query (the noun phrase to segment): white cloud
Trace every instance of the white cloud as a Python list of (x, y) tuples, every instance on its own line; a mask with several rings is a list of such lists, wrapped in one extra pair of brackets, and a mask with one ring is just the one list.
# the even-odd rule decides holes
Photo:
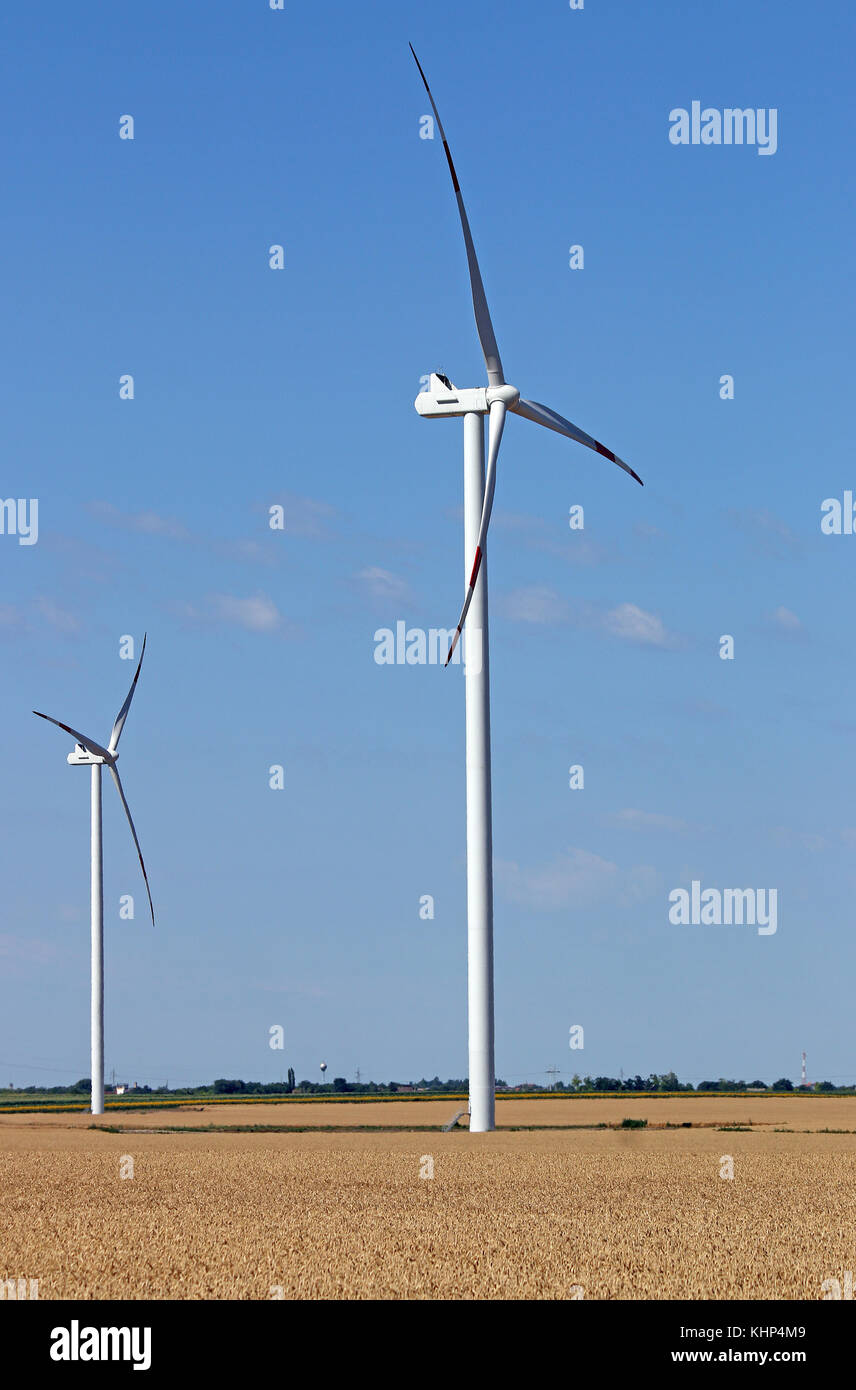
[(698, 716), (706, 719), (717, 720), (730, 717), (731, 713), (726, 707), (707, 699), (699, 698), (682, 701), (679, 707), (682, 711), (692, 716)]
[(800, 548), (800, 542), (785, 521), (765, 509), (748, 509), (742, 510), (730, 508), (725, 513), (729, 521), (738, 529), (749, 535), (756, 541), (761, 552), (781, 556), (796, 553)]
[(614, 637), (640, 645), (671, 649), (680, 646), (680, 639), (666, 628), (661, 618), (629, 602), (625, 602), (607, 610), (593, 603), (580, 603), (571, 608), (554, 589), (544, 586), (531, 586), (515, 590), (499, 599), (499, 612), (510, 620), (537, 625), (545, 625), (569, 622), (578, 629), (600, 631)]
[(21, 616), (20, 612), (14, 605), (4, 604), (0, 604), (0, 629), (11, 630), (17, 628), (21, 625)]
[(263, 593), (247, 598), (240, 598), (230, 595), (215, 595), (212, 600), (215, 613), (222, 621), (240, 626), (250, 631), (261, 632), (275, 631), (281, 624), (281, 616), (274, 602)]
[(216, 554), (226, 560), (247, 564), (256, 564), (270, 568), (279, 564), (280, 552), (278, 546), (255, 539), (243, 538), (235, 540), (220, 540), (212, 543)]
[(330, 523), (337, 515), (336, 509), (330, 505), (312, 498), (290, 493), (281, 493), (265, 505), (265, 512), (271, 504), (281, 505), (284, 510), (284, 534), (311, 539), (326, 539), (330, 534)]
[(174, 539), (186, 539), (189, 534), (184, 525), (175, 519), (163, 516), (151, 510), (144, 510), (136, 513), (124, 512), (109, 502), (95, 500), (87, 509), (110, 525), (143, 534), (163, 536)]
[(33, 618), (37, 617), (58, 632), (69, 634), (77, 633), (81, 627), (81, 621), (77, 615), (69, 609), (64, 608), (54, 600), (46, 596), (38, 596), (26, 605), (0, 605), (0, 630), (28, 633), (34, 630)]
[(682, 832), (687, 830), (687, 823), (681, 819), (658, 813), (647, 812), (633, 808), (624, 808), (613, 818), (613, 822), (625, 828), (642, 831), (651, 830), (662, 830), (672, 832)]
[(790, 636), (804, 635), (805, 630), (799, 617), (786, 607), (780, 605), (769, 617), (770, 624), (784, 634)]
[(355, 577), (362, 589), (373, 599), (388, 602), (406, 602), (411, 596), (410, 586), (405, 580), (391, 572), (376, 566), (365, 568), (357, 573)]
[[(813, 853), (822, 851), (828, 847), (828, 842), (824, 836), (813, 832), (798, 831), (788, 827), (773, 827), (772, 833), (774, 840), (783, 845), (805, 849)], [(846, 832), (842, 832), (842, 838), (846, 838)]]
[[(113, 527), (142, 534), (186, 541), (196, 546), (208, 546), (220, 557), (247, 563), (256, 563), (270, 566), (279, 562), (279, 546), (271, 538), (271, 533), (266, 521), (262, 538), (209, 538), (191, 532), (178, 520), (153, 511), (125, 512), (105, 500), (88, 503), (90, 513)], [(277, 500), (284, 510), (284, 536), (324, 539), (328, 536), (327, 521), (335, 515), (334, 509), (325, 503), (285, 493)], [(263, 510), (268, 517), (270, 503), (265, 504)], [(256, 510), (262, 510), (258, 504)]]
[(34, 601), (35, 607), (40, 616), (51, 626), (58, 631), (68, 633), (78, 632), (81, 625), (77, 615), (55, 603), (52, 599), (42, 596)]
[(531, 586), (513, 591), (500, 599), (499, 607), (501, 614), (512, 621), (541, 625), (561, 623), (567, 617), (567, 608), (557, 593), (548, 587)]
[(284, 635), (294, 635), (273, 600), (263, 592), (249, 597), (240, 597), (228, 594), (216, 594), (209, 596), (201, 605), (185, 600), (174, 601), (169, 606), (174, 614), (184, 621), (195, 624), (225, 624), (256, 633), (280, 633)]
[(0, 957), (8, 960), (32, 962), (42, 964), (54, 959), (57, 955), (57, 949), (53, 944), (34, 938), (18, 938), (9, 934), (0, 934)]
[(567, 517), (562, 517), (562, 525), (550, 524), (542, 518), (527, 514), (500, 511), (493, 514), (492, 527), (513, 532), (519, 543), (531, 549), (558, 556), (569, 563), (584, 566), (591, 566), (606, 562), (609, 557), (605, 548), (593, 541), (581, 530), (570, 531)]
[(622, 870), (614, 863), (581, 848), (570, 848), (548, 863), (540, 866), (524, 868), (515, 862), (498, 860), (495, 866), (498, 885), (509, 899), (534, 910), (547, 911), (590, 906), (596, 902), (609, 901), (625, 906), (650, 896), (656, 884), (656, 872), (648, 866), (637, 866), (629, 870)]
[(674, 647), (677, 643), (676, 637), (667, 631), (661, 619), (656, 615), (645, 611), (634, 604), (625, 602), (608, 611), (601, 620), (601, 625), (605, 631), (622, 640), (626, 640), (638, 645), (653, 646), (665, 649)]

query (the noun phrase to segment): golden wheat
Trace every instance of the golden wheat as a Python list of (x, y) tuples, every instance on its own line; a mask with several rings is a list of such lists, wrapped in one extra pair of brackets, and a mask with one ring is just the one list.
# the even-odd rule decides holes
[[(853, 1207), (856, 1194), (855, 1136), (682, 1130), (395, 1134), (157, 1134), (126, 1114), (127, 1133), (112, 1134), (36, 1117), (0, 1125), (0, 1278), (38, 1278), (40, 1298), (570, 1298), (725, 1298), (820, 1298), (822, 1282), (854, 1267)], [(795, 1126), (807, 1113), (795, 1099), (788, 1116)], [(733, 1159), (734, 1179), (722, 1178), (725, 1155)]]

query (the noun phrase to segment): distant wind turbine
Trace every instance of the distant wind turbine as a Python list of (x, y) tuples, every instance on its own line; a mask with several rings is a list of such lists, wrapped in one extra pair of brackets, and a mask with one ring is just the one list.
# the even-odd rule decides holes
[(153, 926), (154, 911), (146, 870), (137, 835), (116, 765), (119, 741), (125, 724), (140, 674), (146, 643), (144, 635), (140, 658), (128, 695), (117, 716), (106, 748), (62, 722), (37, 711), (32, 712), (71, 735), (76, 741), (76, 749), (66, 757), (71, 766), (91, 766), (91, 1113), (96, 1115), (104, 1113), (104, 1000), (103, 977), (103, 883), (101, 766), (107, 766), (115, 784), (130, 826), (147, 892)]
[[(518, 389), (506, 382), (459, 182), (439, 113), (422, 66), (410, 45), (433, 111), (446, 156), (463, 231), (477, 330), (487, 369), (488, 387), (458, 390), (445, 375), (431, 373), (428, 390), (419, 394), (414, 406), (426, 418), (464, 417), (464, 511), (466, 592), (461, 614), (450, 644), (446, 665), (450, 663), (469, 612), (470, 618), (466, 682), (466, 746), (469, 1065), (470, 1131), (486, 1131), (495, 1128), (492, 833), (490, 759), (489, 678), (486, 543), (494, 496), (498, 453), (508, 410), (563, 435), (597, 452), (642, 484), (634, 470), (600, 442), (543, 404), (522, 398)], [(484, 416), (489, 416), (489, 444), (486, 479), (484, 459)]]

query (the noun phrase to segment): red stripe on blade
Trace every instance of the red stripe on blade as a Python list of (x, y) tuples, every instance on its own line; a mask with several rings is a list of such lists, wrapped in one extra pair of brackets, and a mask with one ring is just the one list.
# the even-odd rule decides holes
[(612, 462), (616, 462), (616, 456), (608, 449), (599, 442), (595, 441), (597, 451), (602, 455), (606, 457)]
[(481, 561), (481, 552), (480, 547), (477, 546), (473, 568), (469, 583), (469, 587), (472, 589), (474, 587), (479, 570)]

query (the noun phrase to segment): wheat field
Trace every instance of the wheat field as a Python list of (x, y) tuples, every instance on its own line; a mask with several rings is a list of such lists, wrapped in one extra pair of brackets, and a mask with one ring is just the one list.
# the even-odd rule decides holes
[[(182, 1122), (176, 1113), (110, 1115), (106, 1122), (124, 1126), (122, 1133), (90, 1129), (91, 1116), (1, 1116), (0, 1129), (0, 1279), (38, 1279), (40, 1299), (384, 1298), (820, 1299), (823, 1282), (854, 1268), (856, 1249), (852, 1213), (856, 1199), (856, 1134), (817, 1133), (818, 1128), (856, 1128), (856, 1102), (803, 1098), (750, 1102), (752, 1131), (709, 1128), (748, 1120), (745, 1100), (614, 1102), (517, 1101), (525, 1120), (499, 1105), (498, 1123), (614, 1123), (627, 1115), (702, 1128), (671, 1129), (389, 1133), (201, 1133), (186, 1127), (193, 1124), (296, 1123), (292, 1106), (183, 1111), (184, 1133), (157, 1129)], [(425, 1105), (383, 1105), (381, 1123), (429, 1122)], [(355, 1123), (354, 1109), (331, 1105), (312, 1112), (349, 1112), (341, 1123)], [(438, 1102), (445, 1120), (455, 1111)]]

